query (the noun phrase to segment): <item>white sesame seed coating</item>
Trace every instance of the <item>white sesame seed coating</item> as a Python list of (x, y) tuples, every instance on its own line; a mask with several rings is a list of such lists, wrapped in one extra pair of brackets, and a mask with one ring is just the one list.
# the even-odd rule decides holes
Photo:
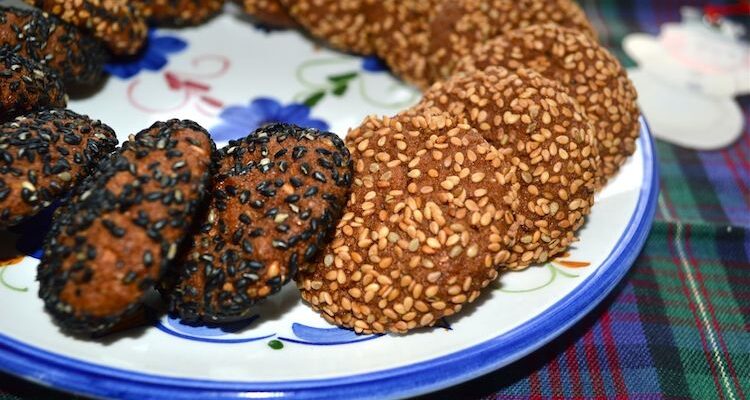
[(602, 171), (605, 179), (611, 177), (635, 150), (636, 143), (640, 130), (637, 93), (625, 70), (614, 56), (592, 39), (576, 31), (550, 24), (529, 27), (506, 34), (475, 48), (472, 54), (461, 60), (456, 73), (469, 72), (491, 66), (497, 66), (515, 70), (519, 68), (531, 68), (548, 78), (559, 81), (584, 109), (594, 125), (600, 155), (602, 159)]
[(351, 196), (331, 244), (325, 248), (323, 260), (308, 270), (299, 272), (297, 280), (302, 297), (329, 322), (350, 328), (360, 333), (385, 332), (404, 332), (422, 326), (433, 326), (440, 318), (459, 312), (464, 304), (475, 300), (483, 289), (498, 276), (495, 265), (510, 254), (502, 250), (514, 243), (507, 235), (512, 216), (508, 213), (512, 199), (507, 192), (511, 188), (500, 185), (496, 173), (506, 162), (501, 154), (465, 122), (434, 110), (410, 111), (391, 118), (369, 118), (348, 136), (347, 143), (354, 161), (355, 177)]
[(325, 40), (332, 46), (344, 51), (362, 54), (373, 54), (374, 50), (370, 38), (370, 31), (373, 19), (378, 13), (380, 0), (281, 0), (282, 4), (286, 7), (291, 16), (312, 35), (317, 38)]
[(581, 108), (558, 83), (545, 78), (532, 70), (518, 69), (514, 74), (503, 68), (490, 67), (482, 71), (456, 75), (445, 82), (435, 84), (425, 95), (420, 107), (435, 107), (448, 111), (451, 115), (468, 119), (470, 124), (477, 127), (481, 135), (509, 159), (511, 166), (501, 171), (500, 184), (513, 187), (512, 215), (518, 227), (517, 243), (507, 249), (512, 253), (500, 265), (513, 269), (525, 268), (533, 263), (542, 262), (563, 251), (575, 240), (575, 233), (581, 226), (592, 205), (599, 180), (599, 159), (592, 126)]
[(435, 12), (435, 17), (430, 23), (429, 36), (430, 40), (429, 55), (429, 63), (432, 82), (451, 76), (458, 61), (476, 46), (505, 33), (527, 26), (546, 23), (553, 23), (574, 29), (595, 39), (596, 34), (582, 9), (572, 0), (443, 0)]

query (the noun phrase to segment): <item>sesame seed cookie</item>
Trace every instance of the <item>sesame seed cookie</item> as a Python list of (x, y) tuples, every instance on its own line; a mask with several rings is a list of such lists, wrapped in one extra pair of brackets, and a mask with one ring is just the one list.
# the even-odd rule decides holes
[(142, 16), (148, 20), (149, 22), (158, 26), (189, 26), (198, 25), (206, 21), (221, 11), (225, 1), (223, 0), (140, 0), (130, 2), (139, 8)]
[(596, 34), (582, 9), (572, 0), (445, 0), (440, 3), (435, 12), (435, 17), (431, 22), (429, 33), (430, 40), (429, 57), (430, 73), (433, 81), (447, 78), (452, 75), (456, 63), (464, 56), (470, 53), (474, 47), (504, 33), (527, 26), (549, 22), (578, 30), (595, 39)]
[(612, 177), (635, 150), (637, 139), (640, 133), (639, 112), (637, 101), (637, 93), (625, 70), (614, 56), (594, 40), (576, 31), (550, 24), (529, 27), (509, 33), (475, 48), (472, 54), (461, 60), (456, 72), (467, 72), (484, 69), (489, 66), (499, 66), (514, 70), (520, 68), (531, 68), (548, 78), (561, 82), (584, 109), (594, 125), (604, 179)]
[(29, 10), (12, 7), (0, 7), (0, 46), (6, 46), (22, 56), (47, 67), (56, 72), (67, 83), (89, 84), (95, 82), (101, 75), (106, 56), (105, 50), (97, 41), (82, 34), (74, 27), (51, 15), (37, 10)]
[(192, 121), (173, 120), (158, 123), (134, 136), (115, 154), (100, 164), (97, 172), (81, 184), (71, 199), (59, 209), (45, 243), (43, 256), (38, 268), (39, 294), (48, 310), (63, 329), (75, 334), (101, 334), (136, 312), (145, 293), (153, 288), (178, 255), (178, 249), (191, 226), (205, 193), (211, 175), (212, 157), (215, 147), (207, 132)]
[(141, 49), (146, 39), (148, 30), (145, 21), (140, 15), (136, 7), (127, 0), (24, 0), (28, 3), (56, 16), (87, 33), (102, 41), (114, 55), (134, 55)]
[(374, 54), (374, 48), (370, 39), (370, 32), (371, 24), (378, 16), (381, 0), (280, 0), (291, 16), (314, 37), (325, 41), (332, 46), (343, 51), (361, 54)]
[(291, 16), (280, 0), (235, 0), (242, 5), (244, 11), (248, 14), (254, 17), (259, 21), (263, 23), (275, 27), (288, 28), (297, 27), (297, 22)]
[(0, 125), (0, 228), (17, 224), (27, 217), (33, 216), (59, 198), (86, 176), (92, 173), (98, 163), (116, 148), (117, 140), (112, 129), (100, 122), (64, 109), (53, 109), (29, 114), (10, 122)]
[(510, 256), (506, 248), (512, 244), (510, 206), (509, 188), (502, 185), (498, 174), (505, 163), (503, 156), (474, 129), (460, 119), (444, 113), (411, 110), (392, 118), (369, 117), (346, 138), (355, 164), (352, 192), (331, 244), (323, 250), (323, 261), (299, 273), (297, 281), (302, 298), (331, 323), (353, 329), (358, 333), (405, 332), (415, 328), (434, 325), (440, 318), (460, 311), (464, 305), (475, 300), (483, 288), (498, 277), (495, 265)]
[(372, 23), (370, 28), (376, 54), (383, 59), (393, 72), (400, 78), (423, 89), (428, 87), (432, 82), (429, 76), (427, 58), (431, 38), (429, 30), (430, 23), (438, 5), (443, 0), (383, 0), (380, 4), (379, 16), (376, 23)]
[(518, 225), (517, 242), (509, 248), (512, 255), (501, 263), (505, 268), (520, 269), (533, 263), (544, 262), (568, 248), (575, 240), (575, 233), (582, 226), (593, 202), (599, 180), (600, 164), (593, 128), (581, 106), (556, 82), (545, 78), (532, 70), (518, 69), (514, 73), (502, 68), (490, 67), (485, 70), (456, 75), (446, 81), (437, 83), (426, 93), (419, 107), (437, 107), (459, 117), (468, 119), (470, 124), (476, 126), (481, 135), (502, 152), (512, 167), (501, 172), (500, 184), (513, 188), (512, 216)]
[(351, 183), (351, 160), (342, 140), (333, 134), (284, 124), (273, 124), (262, 128), (240, 141), (232, 141), (223, 151), (206, 222), (195, 236), (176, 286), (170, 295), (170, 311), (187, 322), (226, 322), (249, 317), (254, 303), (278, 291), (316, 256), (338, 221)]
[(50, 108), (62, 108), (66, 106), (67, 98), (63, 89), (63, 83), (55, 73), (43, 66), (17, 54), (7, 46), (2, 46), (0, 50), (0, 122), (6, 122), (17, 116), (30, 112)]

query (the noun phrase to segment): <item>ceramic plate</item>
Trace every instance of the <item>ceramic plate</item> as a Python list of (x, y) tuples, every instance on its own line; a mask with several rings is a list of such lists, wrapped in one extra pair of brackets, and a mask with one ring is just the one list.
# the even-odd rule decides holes
[[(185, 326), (165, 315), (155, 325), (96, 341), (75, 339), (58, 331), (37, 296), (35, 273), (39, 245), (49, 222), (49, 212), (2, 235), (0, 249), (6, 265), (0, 269), (0, 302), (3, 308), (0, 329), (0, 370), (63, 390), (95, 396), (132, 398), (261, 397), (287, 396), (329, 398), (348, 397), (376, 398), (410, 396), (450, 386), (504, 366), (550, 341), (587, 313), (618, 283), (639, 252), (651, 225), (657, 190), (656, 167), (651, 137), (644, 125), (637, 152), (601, 194), (575, 248), (563, 257), (518, 273), (507, 273), (459, 317), (440, 320), (440, 326), (403, 336), (361, 336), (329, 325), (300, 301), (293, 284), (258, 308), (254, 318), (223, 328)], [(419, 93), (394, 79), (376, 59), (344, 55), (320, 48), (296, 32), (267, 31), (230, 12), (199, 28), (179, 31), (155, 30), (150, 33), (148, 49), (140, 59), (107, 66), (111, 76), (102, 86), (88, 93), (74, 93), (70, 102), (71, 109), (101, 119), (117, 130), (121, 140), (160, 119), (192, 118), (210, 130), (219, 144), (244, 135), (267, 121), (282, 121), (331, 130), (343, 136), (369, 114), (393, 114), (418, 100)]]

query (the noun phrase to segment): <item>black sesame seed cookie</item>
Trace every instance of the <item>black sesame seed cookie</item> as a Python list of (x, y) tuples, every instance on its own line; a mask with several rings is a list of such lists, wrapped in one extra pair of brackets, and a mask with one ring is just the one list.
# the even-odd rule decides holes
[(513, 70), (520, 68), (530, 68), (548, 78), (559, 81), (584, 109), (594, 125), (600, 155), (602, 160), (603, 184), (618, 171), (620, 167), (635, 150), (637, 139), (640, 133), (639, 112), (637, 101), (637, 93), (625, 70), (616, 58), (596, 41), (578, 31), (550, 24), (532, 26), (512, 32), (476, 47), (472, 54), (461, 60), (457, 68), (458, 73), (484, 69), (490, 66), (502, 67)]
[(552, 23), (574, 29), (585, 35), (596, 38), (596, 33), (580, 6), (573, 0), (442, 0), (435, 12), (435, 17), (430, 23), (429, 71), (432, 82), (450, 77), (453, 73), (457, 62), (464, 56), (470, 53), (474, 47), (507, 32), (535, 24)]
[(106, 60), (106, 52), (99, 42), (87, 36), (83, 35), (74, 27), (52, 15), (36, 10), (29, 10), (12, 7), (0, 7), (0, 46), (6, 46), (21, 55), (58, 73), (61, 78), (67, 83), (89, 84), (95, 82), (101, 75), (103, 66)]
[(282, 124), (273, 124), (260, 129), (242, 140), (232, 142), (221, 151), (220, 165), (206, 222), (195, 236), (183, 268), (170, 295), (170, 311), (188, 322), (226, 322), (248, 317), (253, 303), (276, 292), (317, 255), (340, 216), (351, 182), (351, 164), (349, 154), (341, 139), (333, 134)]
[(137, 7), (127, 0), (25, 0), (26, 2), (60, 18), (103, 42), (114, 55), (134, 55), (142, 48), (147, 36), (148, 28)]
[(64, 92), (62, 82), (56, 74), (43, 66), (19, 55), (6, 46), (2, 46), (0, 50), (0, 122), (6, 122), (17, 116), (33, 111), (51, 108), (65, 108), (67, 101), (67, 97)]
[(39, 294), (48, 310), (63, 329), (75, 334), (101, 334), (136, 312), (145, 293), (153, 288), (178, 255), (178, 250), (192, 225), (210, 181), (215, 146), (205, 130), (191, 121), (172, 120), (157, 123), (126, 141), (118, 152), (100, 164), (98, 171), (81, 185), (70, 200), (58, 212), (45, 243), (43, 256), (38, 268)]
[(499, 174), (506, 162), (501, 154), (464, 120), (435, 110), (413, 109), (392, 118), (370, 117), (346, 138), (355, 164), (352, 192), (331, 244), (324, 249), (322, 261), (299, 273), (297, 281), (302, 298), (331, 323), (353, 329), (359, 333), (405, 332), (419, 327), (432, 326), (442, 317), (452, 315), (477, 298), (483, 288), (497, 278), (496, 264), (508, 255), (507, 247), (512, 244), (509, 187), (503, 185)]
[(285, 28), (292, 28), (297, 26), (296, 22), (291, 16), (280, 0), (234, 0), (240, 4), (245, 12), (264, 24), (274, 27)]
[(81, 180), (92, 173), (99, 162), (113, 151), (117, 145), (117, 139), (113, 130), (100, 122), (64, 109), (54, 109), (32, 113), (0, 125), (0, 228), (17, 224), (26, 218), (34, 215), (65, 194)]
[(513, 189), (511, 193), (512, 216), (517, 225), (516, 244), (508, 246), (498, 264), (506, 268), (521, 269), (533, 263), (544, 262), (567, 249), (576, 239), (576, 232), (583, 225), (593, 203), (600, 178), (600, 161), (593, 126), (582, 108), (559, 83), (543, 77), (534, 71), (521, 68), (514, 72), (501, 68), (490, 67), (482, 71), (456, 75), (446, 81), (437, 83), (426, 93), (419, 107), (436, 107), (462, 118), (467, 118), (472, 125), (476, 126), (482, 136), (504, 154), (509, 166), (502, 169), (500, 183)]
[(225, 2), (224, 0), (139, 0), (129, 2), (140, 9), (142, 16), (150, 22), (159, 26), (189, 26), (198, 25), (206, 21), (217, 14), (222, 8)]

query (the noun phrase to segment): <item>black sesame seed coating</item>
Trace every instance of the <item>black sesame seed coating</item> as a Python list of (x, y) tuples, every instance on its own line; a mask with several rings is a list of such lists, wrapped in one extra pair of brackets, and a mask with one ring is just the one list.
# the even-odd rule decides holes
[(66, 96), (64, 92), (62, 82), (56, 74), (43, 66), (17, 54), (7, 46), (1, 46), (0, 51), (0, 122), (6, 122), (17, 116), (33, 111), (51, 108), (64, 108), (66, 104)]
[(17, 224), (26, 218), (34, 215), (62, 196), (95, 169), (96, 165), (116, 148), (117, 140), (113, 130), (100, 122), (64, 109), (53, 109), (29, 114), (7, 123), (0, 125), (0, 228)]
[[(341, 214), (352, 179), (350, 155), (342, 140), (333, 134), (282, 124), (273, 124), (260, 129), (243, 140), (232, 142), (220, 151), (219, 168), (213, 191), (213, 197), (204, 226), (195, 236), (185, 266), (170, 297), (170, 311), (186, 321), (221, 323), (248, 317), (254, 303), (278, 291), (316, 256), (319, 248), (325, 245)], [(325, 181), (313, 178), (318, 173)]]
[(198, 25), (208, 20), (219, 12), (222, 8), (225, 2), (224, 0), (139, 0), (130, 2), (139, 7), (142, 14), (149, 22), (158, 26), (173, 26), (173, 27)]
[(90, 84), (100, 78), (106, 57), (106, 53), (102, 45), (95, 40), (82, 34), (74, 27), (56, 17), (37, 10), (29, 10), (12, 7), (0, 7), (0, 46), (8, 46), (20, 55), (40, 64), (45, 65), (59, 74), (66, 83)]
[[(39, 294), (49, 311), (63, 329), (78, 334), (101, 334), (137, 310), (146, 291), (154, 287), (178, 255), (178, 249), (191, 227), (194, 215), (198, 212), (210, 180), (215, 146), (205, 130), (191, 121), (172, 120), (165, 123), (159, 122), (124, 143), (120, 150), (102, 163), (95, 174), (85, 180), (72, 197), (59, 211), (45, 243), (43, 256), (38, 268)], [(175, 172), (173, 164), (184, 161), (186, 165)], [(148, 198), (151, 193), (161, 194), (154, 201)]]
[(23, 0), (28, 3), (60, 18), (103, 42), (114, 55), (136, 55), (143, 46), (147, 37), (148, 29), (145, 20), (141, 17), (139, 9), (128, 0), (78, 0), (74, 1), (66, 0)]

